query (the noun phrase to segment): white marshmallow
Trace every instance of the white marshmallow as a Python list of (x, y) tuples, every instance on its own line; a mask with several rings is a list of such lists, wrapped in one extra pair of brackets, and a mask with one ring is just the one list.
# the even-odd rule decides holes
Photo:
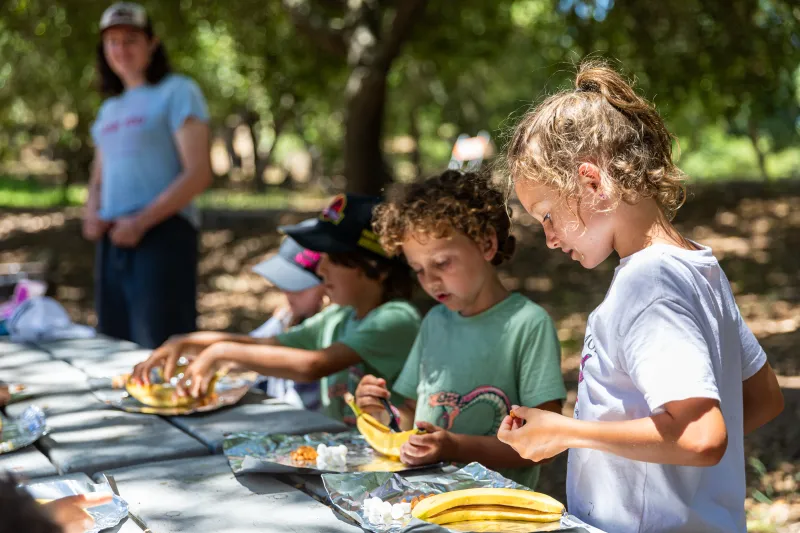
[(391, 511), (391, 517), (395, 520), (399, 520), (403, 518), (405, 514), (404, 508), (402, 504), (393, 504)]

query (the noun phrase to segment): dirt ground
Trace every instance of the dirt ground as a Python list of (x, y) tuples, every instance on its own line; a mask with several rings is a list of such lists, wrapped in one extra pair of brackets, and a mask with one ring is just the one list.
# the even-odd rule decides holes
[[(676, 223), (687, 236), (712, 247), (733, 286), (742, 314), (764, 347), (779, 378), (786, 400), (786, 410), (777, 420), (746, 438), (749, 531), (800, 532), (800, 356), (796, 353), (800, 342), (800, 184), (787, 181), (767, 186), (755, 183), (725, 183), (693, 190)], [(249, 271), (252, 266), (275, 250), (280, 238), (275, 232), (276, 225), (303, 219), (304, 213), (209, 213), (204, 222), (199, 288), (200, 328), (247, 332), (263, 322), (281, 299), (263, 279)], [(547, 250), (539, 225), (515, 208), (515, 231), (520, 243), (515, 259), (501, 271), (508, 288), (522, 292), (545, 307), (556, 320), (563, 345), (563, 374), (570, 392), (565, 414), (571, 414), (576, 390), (579, 355), (588, 313), (601, 302), (617, 261), (613, 259), (588, 272), (562, 254)], [(81, 239), (78, 209), (29, 212), (0, 209), (0, 263), (48, 260), (52, 294), (70, 310), (74, 320), (94, 324), (92, 278), (93, 246)], [(539, 488), (564, 501), (565, 456), (544, 468)], [(432, 304), (421, 295), (417, 300), (424, 311)]]

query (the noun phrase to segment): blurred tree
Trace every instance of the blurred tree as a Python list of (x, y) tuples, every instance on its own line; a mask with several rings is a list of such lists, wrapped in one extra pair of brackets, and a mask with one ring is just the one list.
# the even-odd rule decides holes
[[(246, 126), (255, 149), (252, 186), (264, 189), (264, 169), (298, 150), (311, 154), (313, 173), (346, 177), (349, 190), (377, 193), (395, 171), (404, 179), (444, 165), (457, 134), (489, 129), (498, 145), (527, 104), (568, 79), (585, 53), (618, 58), (628, 71), (638, 74), (645, 93), (653, 98), (690, 151), (710, 142), (706, 132), (722, 123), (729, 137), (748, 138), (755, 151), (753, 166), (765, 175), (770, 165), (769, 153), (798, 143), (798, 81), (800, 77), (800, 9), (788, 0), (695, 0), (656, 4), (607, 0), (461, 0), (457, 5), (441, 0), (179, 0), (168, 2), (143, 1), (176, 69), (197, 78), (208, 99), (215, 131), (232, 142), (235, 127)], [(45, 144), (45, 155), (64, 162), (68, 182), (85, 180), (91, 155), (89, 128), (101, 99), (92, 86), (100, 14), (107, 5), (75, 0), (8, 0), (0, 5), (0, 155), (17, 157), (21, 146)], [(393, 142), (400, 136), (412, 142)]]
[(298, 30), (326, 53), (346, 60), (350, 72), (344, 89), (345, 105), (344, 172), (349, 190), (364, 193), (379, 193), (392, 176), (384, 158), (382, 145), (388, 74), (403, 45), (410, 37), (412, 28), (422, 14), (428, 0), (288, 0), (281, 1)]
[(769, 150), (783, 148), (797, 142), (798, 99), (796, 93), (794, 74), (800, 63), (800, 7), (791, 0), (737, 0), (719, 1), (689, 0), (657, 3), (567, 0), (560, 0), (559, 9), (567, 15), (569, 30), (580, 53), (605, 52), (621, 60), (629, 72), (640, 73), (649, 93), (658, 95), (658, 100), (700, 115), (708, 123), (721, 118), (727, 122), (730, 134), (748, 136), (756, 153), (762, 177), (766, 178), (765, 156)]

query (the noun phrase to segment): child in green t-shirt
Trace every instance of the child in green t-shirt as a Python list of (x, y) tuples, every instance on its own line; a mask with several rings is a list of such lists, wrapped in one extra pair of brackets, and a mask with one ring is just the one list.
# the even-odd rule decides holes
[(394, 381), (405, 363), (420, 326), (419, 313), (407, 301), (413, 285), (408, 267), (403, 261), (388, 257), (371, 229), (373, 208), (380, 202), (380, 198), (352, 195), (338, 195), (318, 218), (280, 229), (305, 248), (322, 254), (317, 271), (321, 277), (332, 305), (288, 331), (270, 338), (239, 337), (231, 341), (229, 336), (220, 341), (220, 334), (202, 332), (180, 338), (159, 348), (151, 357), (167, 368), (174, 368), (174, 362), (166, 363), (189, 351), (200, 352), (189, 364), (178, 392), (198, 397), (204, 393), (217, 368), (230, 363), (264, 375), (304, 382), (320, 380), (323, 409), (328, 415), (346, 422), (354, 420), (342, 397), (348, 392), (353, 392), (364, 373), (376, 375), (389, 382)]
[[(559, 413), (566, 394), (560, 368), (560, 346), (551, 317), (539, 306), (518, 293), (510, 293), (501, 282), (495, 267), (511, 257), (515, 246), (503, 194), (479, 175), (449, 171), (410, 187), (403, 198), (377, 207), (374, 227), (384, 248), (391, 253), (402, 252), (427, 293), (441, 303), (427, 314), (405, 367), (392, 388), (406, 399), (399, 407), (403, 429), (409, 429), (415, 424), (427, 433), (412, 436), (401, 450), (401, 461), (413, 466), (444, 461), (463, 463), (478, 461), (533, 489), (538, 478), (538, 467), (498, 440), (495, 433), (513, 405), (532, 405)], [(359, 407), (377, 417), (388, 418), (380, 398), (391, 398), (386, 380), (369, 374), (361, 380), (355, 396)]]

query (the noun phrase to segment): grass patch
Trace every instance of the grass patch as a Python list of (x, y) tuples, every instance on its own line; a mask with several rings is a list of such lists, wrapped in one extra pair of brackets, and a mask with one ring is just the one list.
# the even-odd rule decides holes
[[(202, 194), (196, 202), (203, 209), (253, 210), (276, 209), (285, 209), (312, 210), (320, 208), (320, 204), (325, 201), (326, 195), (313, 191), (288, 191), (275, 187), (261, 193), (213, 189)], [(0, 175), (0, 207), (25, 208), (44, 208), (62, 206), (83, 206), (86, 200), (87, 188), (85, 184), (68, 186), (65, 197), (61, 187), (41, 183), (32, 179), (26, 180)]]

